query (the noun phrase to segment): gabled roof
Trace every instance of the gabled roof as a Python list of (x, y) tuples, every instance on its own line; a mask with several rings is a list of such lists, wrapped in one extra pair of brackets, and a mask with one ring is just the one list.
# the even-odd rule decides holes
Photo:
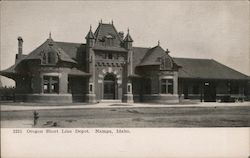
[(150, 49), (149, 49), (141, 61), (138, 66), (154, 65), (159, 65), (160, 63), (159, 57), (160, 58), (167, 55), (165, 51), (158, 45), (154, 47)]
[(41, 57), (41, 53), (42, 51), (46, 52), (48, 51), (52, 51), (56, 52), (59, 58), (59, 60), (65, 61), (67, 62), (76, 63), (76, 61), (72, 60), (73, 59), (68, 56), (68, 55), (62, 48), (58, 47), (56, 43), (51, 39), (47, 39), (44, 43), (34, 50), (29, 54), (27, 56), (24, 60), (39, 59), (40, 61)]
[(122, 40), (116, 29), (113, 24), (109, 24), (99, 23), (99, 25), (94, 34), (94, 35), (96, 38), (96, 43), (100, 43), (100, 41), (104, 40), (102, 39), (106, 37), (107, 38), (111, 38), (111, 36), (114, 40), (115, 47), (116, 46), (120, 46), (120, 44), (122, 41)]
[(139, 65), (145, 55), (150, 49), (151, 48), (137, 47), (133, 47), (132, 51), (133, 49), (133, 67), (135, 70), (135, 67)]
[(173, 60), (179, 65), (183, 67), (179, 69), (179, 75), (178, 73), (179, 78), (187, 78), (206, 79), (246, 79), (249, 77), (239, 72), (220, 63), (212, 59), (201, 59), (181, 58), (173, 58)]
[(84, 58), (85, 52), (86, 44), (78, 43), (60, 42), (56, 41), (55, 43), (56, 43), (58, 47), (62, 48), (67, 55), (72, 59), (75, 61), (77, 61), (78, 64), (82, 64), (84, 62)]
[(16, 70), (16, 67), (21, 63), (25, 61), (32, 60), (41, 60), (41, 52), (44, 51), (52, 51), (57, 52), (59, 59), (59, 60), (74, 63), (79, 60), (76, 60), (76, 61), (72, 59), (76, 59), (85, 60), (78, 57), (78, 51), (80, 55), (81, 53), (82, 55), (82, 50), (85, 50), (85, 48), (82, 44), (74, 43), (56, 42), (55, 42), (51, 39), (47, 39), (46, 41), (37, 48), (27, 55), (22, 55), (22, 56), (15, 64), (4, 70), (0, 71), (0, 75), (4, 75), (8, 77), (10, 77), (18, 73)]

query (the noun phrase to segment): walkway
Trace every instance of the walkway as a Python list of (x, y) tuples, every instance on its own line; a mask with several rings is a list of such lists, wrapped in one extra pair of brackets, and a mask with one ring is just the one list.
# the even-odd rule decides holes
[(1, 111), (12, 111), (31, 110), (51, 109), (75, 109), (94, 108), (112, 108), (116, 107), (123, 108), (144, 107), (177, 107), (175, 108), (182, 107), (211, 107), (230, 106), (249, 106), (250, 108), (250, 102), (225, 103), (211, 102), (203, 102), (199, 103), (193, 103), (167, 104), (163, 104), (143, 103), (132, 103), (134, 104), (126, 103), (107, 103), (87, 104), (83, 103), (63, 104), (55, 104), (47, 105), (49, 104), (29, 103), (0, 103), (1, 105)]

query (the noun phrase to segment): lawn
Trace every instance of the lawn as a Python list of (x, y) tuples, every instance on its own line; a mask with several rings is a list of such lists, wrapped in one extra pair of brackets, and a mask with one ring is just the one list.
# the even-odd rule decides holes
[[(37, 110), (39, 117), (35, 127), (43, 127), (47, 128), (51, 127), (74, 128), (88, 128), (105, 127), (109, 128), (114, 127), (114, 128), (123, 127), (127, 128), (132, 127), (147, 127), (151, 128), (172, 127), (250, 127), (250, 106), (237, 106), (233, 107), (128, 107), (124, 108), (120, 107), (104, 108), (67, 109)], [(4, 128), (12, 128), (33, 127), (33, 110), (26, 110), (24, 111), (1, 111), (1, 126)]]

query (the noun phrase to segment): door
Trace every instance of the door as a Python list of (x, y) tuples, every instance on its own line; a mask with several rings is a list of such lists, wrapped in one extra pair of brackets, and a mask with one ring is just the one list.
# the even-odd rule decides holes
[(212, 82), (205, 82), (204, 85), (204, 101), (207, 102), (215, 102), (216, 100), (216, 87), (214, 83)]
[(104, 99), (115, 99), (116, 87), (116, 81), (115, 76), (111, 74), (107, 74), (104, 78)]

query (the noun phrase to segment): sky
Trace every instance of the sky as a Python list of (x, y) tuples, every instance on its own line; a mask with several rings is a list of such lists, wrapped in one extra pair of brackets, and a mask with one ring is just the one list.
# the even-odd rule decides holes
[[(5, 1), (1, 3), (1, 36), (0, 69), (2, 70), (7, 68), (14, 64), (17, 51), (17, 37), (21, 35), (24, 41), (23, 46), (23, 53), (27, 54), (36, 48), (46, 40), (51, 32), (52, 38), (56, 41), (60, 41), (81, 43), (85, 43), (85, 38), (91, 24), (94, 31), (100, 20), (104, 23), (109, 23), (113, 20), (115, 26), (118, 31), (122, 31), (126, 33), (128, 28), (134, 41), (133, 46), (149, 47), (153, 47), (157, 45), (158, 39), (163, 49), (169, 49), (172, 57), (204, 58), (213, 59), (218, 61), (247, 75), (250, 75), (250, 37), (250, 18), (249, 1), (153, 1), (89, 1), (25, 1)], [(3, 77), (1, 79), (4, 85), (14, 85), (14, 82)]]

